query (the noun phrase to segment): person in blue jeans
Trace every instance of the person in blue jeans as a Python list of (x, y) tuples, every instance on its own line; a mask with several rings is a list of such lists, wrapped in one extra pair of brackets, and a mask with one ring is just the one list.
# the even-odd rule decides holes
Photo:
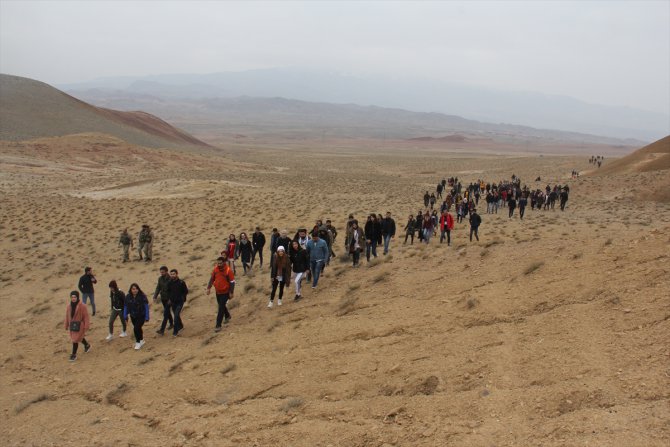
[(318, 233), (316, 231), (312, 233), (312, 239), (307, 242), (306, 247), (310, 261), (310, 268), (312, 272), (312, 287), (313, 289), (317, 287), (319, 276), (325, 264), (329, 257), (329, 248), (325, 240), (319, 238)]
[(388, 254), (390, 241), (395, 236), (396, 228), (395, 222), (392, 218), (390, 212), (387, 212), (385, 217), (382, 222), (382, 232), (384, 244), (384, 249), (383, 253), (384, 255)]
[(98, 283), (94, 275), (91, 267), (85, 267), (84, 275), (79, 278), (78, 288), (82, 295), (82, 300), (83, 304), (87, 304), (87, 300), (90, 299), (92, 308), (92, 316), (95, 316), (96, 312), (96, 308), (94, 298), (94, 288), (93, 284)]
[(375, 222), (376, 218), (377, 217), (372, 214), (368, 216), (364, 229), (364, 231), (366, 242), (366, 258), (369, 263), (371, 254), (376, 259), (377, 255), (376, 249), (379, 236), (377, 233), (377, 226)]

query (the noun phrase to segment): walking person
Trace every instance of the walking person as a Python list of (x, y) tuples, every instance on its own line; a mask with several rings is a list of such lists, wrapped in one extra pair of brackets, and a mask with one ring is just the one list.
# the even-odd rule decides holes
[(133, 240), (129, 233), (127, 228), (122, 231), (120, 236), (118, 245), (123, 247), (123, 263), (130, 261), (130, 251), (133, 247)]
[(260, 231), (260, 227), (257, 226), (254, 233), (252, 235), (252, 252), (251, 267), (254, 264), (257, 253), (259, 257), (259, 267), (262, 268), (263, 264), (263, 249), (266, 242), (265, 235)]
[(139, 350), (145, 344), (143, 334), (143, 326), (145, 322), (149, 322), (149, 317), (150, 317), (148, 300), (145, 294), (137, 283), (132, 283), (124, 303), (124, 319), (128, 319), (129, 316), (133, 325), (135, 340), (134, 350)]
[(523, 194), (519, 200), (518, 203), (519, 210), (519, 214), (521, 221), (523, 218), (525, 213), (525, 209), (527, 205), (528, 200), (525, 194)]
[(126, 331), (127, 325), (126, 321), (123, 317), (123, 313), (125, 300), (125, 293), (119, 289), (116, 281), (112, 280), (109, 284), (111, 308), (109, 322), (109, 333), (105, 340), (110, 341), (113, 339), (114, 323), (118, 316), (122, 324), (122, 331), (119, 336), (122, 337), (126, 337), (127, 335)]
[(470, 225), (470, 241), (472, 241), (472, 237), (474, 233), (475, 236), (477, 241), (479, 241), (478, 233), (478, 229), (481, 224), (481, 217), (477, 213), (476, 209), (473, 209), (470, 215), (469, 221)]
[(83, 343), (84, 347), (84, 352), (90, 352), (91, 346), (85, 339), (86, 332), (90, 326), (90, 321), (87, 306), (80, 301), (80, 294), (77, 290), (70, 292), (70, 301), (66, 309), (66, 313), (64, 323), (65, 330), (69, 332), (70, 339), (72, 343), (72, 352), (69, 360), (72, 362), (77, 359), (77, 352), (79, 343)]
[(387, 212), (385, 217), (382, 222), (382, 232), (384, 245), (384, 249), (383, 254), (386, 255), (388, 254), (390, 241), (395, 235), (396, 231), (396, 227), (394, 219), (392, 219), (390, 212)]
[(236, 248), (236, 258), (241, 258), (242, 263), (243, 267), (243, 274), (246, 275), (248, 268), (250, 271), (251, 267), (252, 253), (253, 252), (252, 243), (245, 232), (240, 233), (239, 242)]
[(185, 282), (179, 278), (177, 269), (170, 269), (170, 278), (167, 286), (170, 305), (174, 316), (174, 320), (173, 337), (177, 337), (179, 333), (184, 327), (181, 317), (181, 312), (185, 303), (189, 291)]
[(84, 275), (81, 276), (78, 283), (78, 288), (82, 295), (82, 300), (84, 305), (88, 304), (87, 303), (87, 299), (90, 299), (91, 304), (92, 308), (92, 316), (95, 316), (96, 312), (96, 309), (94, 297), (94, 286), (97, 282), (91, 267), (85, 267)]
[(173, 329), (174, 323), (174, 319), (171, 312), (171, 305), (169, 295), (168, 285), (170, 281), (170, 277), (167, 266), (161, 266), (159, 270), (160, 274), (158, 278), (157, 283), (153, 297), (153, 303), (157, 302), (158, 295), (160, 295), (161, 304), (163, 305), (163, 317), (160, 328), (155, 332), (160, 335), (163, 335), (166, 327), (169, 323), (168, 330)]
[(308, 242), (306, 247), (310, 261), (310, 269), (312, 273), (312, 289), (316, 289), (320, 274), (329, 256), (329, 253), (327, 245), (325, 241), (319, 238), (318, 233), (314, 232), (312, 235), (312, 239)]
[(288, 280), (290, 280), (291, 274), (290, 257), (286, 254), (284, 246), (279, 245), (277, 251), (273, 256), (273, 260), (271, 264), (271, 282), (272, 288), (271, 293), (267, 307), (272, 309), (274, 300), (278, 287), (279, 289), (279, 294), (277, 304), (281, 307), (284, 288)]
[(564, 211), (566, 205), (568, 200), (569, 194), (569, 190), (568, 185), (564, 186), (562, 191), (560, 194), (560, 211)]
[(447, 242), (448, 246), (450, 246), (450, 233), (454, 226), (454, 222), (453, 217), (449, 212), (445, 210), (440, 217), (440, 231), (441, 229), (440, 244), (445, 240), (445, 235)]
[(153, 232), (147, 224), (143, 225), (138, 237), (139, 243), (138, 247), (139, 253), (139, 260), (143, 260), (143, 252), (145, 262), (151, 261), (152, 257), (153, 238), (154, 238)]
[(221, 323), (227, 324), (230, 320), (231, 316), (227, 308), (227, 304), (228, 300), (233, 299), (234, 294), (235, 282), (234, 273), (227, 263), (226, 255), (222, 253), (222, 256), (217, 259), (217, 263), (212, 272), (205, 293), (209, 295), (213, 285), (218, 306), (218, 310), (216, 319), (215, 332), (221, 331)]
[(512, 195), (510, 195), (508, 199), (509, 218), (512, 218), (517, 204), (515, 197)]
[(291, 243), (291, 247), (289, 251), (289, 256), (292, 269), (295, 274), (294, 282), (295, 286), (295, 294), (294, 301), (299, 301), (302, 297), (301, 293), (302, 287), (302, 281), (305, 277), (305, 273), (309, 270), (309, 261), (307, 252), (300, 244), (298, 240), (293, 240)]
[(228, 240), (224, 249), (221, 253), (221, 257), (225, 253), (228, 265), (232, 268), (234, 275), (236, 272), (236, 268), (235, 263), (237, 251), (237, 242), (236, 238), (234, 234), (230, 234)]
[(353, 260), (353, 267), (359, 267), (360, 255), (362, 251), (366, 245), (366, 238), (362, 229), (360, 229), (358, 225), (358, 221), (354, 220), (350, 231), (348, 235), (347, 245), (349, 252), (352, 256)]
[(364, 229), (365, 236), (366, 242), (366, 258), (369, 263), (371, 253), (376, 259), (377, 255), (376, 248), (377, 246), (378, 236), (376, 231), (377, 229), (374, 221), (376, 218), (374, 214), (368, 216)]
[(430, 213), (427, 210), (423, 217), (422, 224), (422, 228), (423, 240), (426, 244), (430, 244), (429, 243), (434, 231), (434, 224), (433, 219)]
[(406, 225), (404, 228), (405, 232), (405, 237), (404, 244), (406, 244), (408, 237), (411, 237), (411, 241), (410, 244), (413, 245), (414, 236), (416, 223), (414, 216), (410, 214)]

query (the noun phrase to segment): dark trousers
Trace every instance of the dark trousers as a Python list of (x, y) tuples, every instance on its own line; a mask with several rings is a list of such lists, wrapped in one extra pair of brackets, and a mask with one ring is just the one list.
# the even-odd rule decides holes
[(566, 201), (561, 201), (560, 203), (560, 207), (561, 211), (564, 211), (566, 203), (568, 202)]
[(256, 256), (257, 253), (259, 257), (260, 266), (262, 267), (263, 263), (263, 257), (262, 250), (263, 252), (263, 247), (261, 247), (257, 249), (255, 247), (252, 251), (252, 255), (251, 264), (253, 266)]
[(510, 207), (509, 210), (509, 218), (511, 218), (513, 216), (515, 208), (514, 207)]
[(174, 320), (171, 312), (170, 305), (168, 301), (161, 301), (164, 308), (163, 318), (160, 329), (162, 331), (164, 331), (168, 322), (172, 327), (174, 324)]
[(478, 227), (472, 227), (471, 225), (470, 230), (470, 241), (472, 241), (472, 237), (474, 233), (475, 236), (477, 241), (479, 241), (478, 234)]
[(354, 266), (358, 265), (358, 264), (360, 260), (360, 254), (361, 252), (360, 247), (359, 249), (355, 249), (353, 253), (352, 252), (353, 264)]
[[(72, 355), (76, 355), (78, 348), (78, 343), (73, 343), (72, 351)], [(85, 347), (86, 345), (87, 347), (88, 343), (85, 338), (81, 340)]]
[(377, 240), (371, 240), (371, 242), (367, 244), (366, 245), (366, 258), (369, 262), (371, 253), (376, 259), (377, 255), (376, 249), (377, 247)]
[(172, 304), (172, 311), (174, 315), (174, 321), (173, 334), (176, 335), (184, 328), (182, 320), (180, 315), (183, 308), (184, 302), (177, 302)]
[(218, 305), (218, 311), (216, 321), (216, 327), (220, 329), (224, 317), (229, 320), (231, 316), (228, 310), (226, 305), (229, 298), (229, 294), (216, 294), (216, 297)]
[(138, 343), (142, 340), (143, 340), (143, 332), (142, 328), (145, 322), (145, 320), (144, 316), (139, 317), (131, 316), (131, 320), (133, 325), (133, 329), (135, 338)]
[(444, 229), (446, 230), (441, 231), (440, 243), (442, 243), (444, 240), (446, 235), (446, 239), (448, 243), (449, 246), (450, 244), (450, 230), (448, 229)]
[(124, 333), (126, 330), (126, 321), (123, 317), (123, 310), (117, 310), (113, 308), (111, 310), (109, 321), (109, 333), (111, 334), (113, 333), (113, 329), (114, 323), (117, 317), (118, 316), (121, 321)]
[(525, 212), (525, 207), (519, 207), (519, 211), (520, 219), (523, 219)]
[(411, 237), (411, 244), (413, 244), (414, 236), (414, 232), (410, 233), (406, 233), (405, 239), (404, 242), (405, 244), (407, 241), (408, 237)]
[(283, 293), (285, 285), (285, 281), (278, 281), (275, 277), (272, 282), (272, 289), (270, 299), (270, 301), (273, 301), (278, 287), (279, 289), (279, 294), (278, 299), (282, 301), (283, 295)]

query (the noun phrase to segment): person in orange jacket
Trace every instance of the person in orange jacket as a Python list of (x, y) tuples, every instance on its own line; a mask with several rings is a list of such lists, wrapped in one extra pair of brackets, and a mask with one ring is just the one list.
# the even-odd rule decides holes
[(216, 321), (215, 332), (221, 331), (222, 321), (225, 325), (230, 321), (231, 317), (226, 305), (229, 299), (233, 299), (235, 284), (234, 272), (227, 263), (228, 254), (223, 250), (222, 256), (217, 259), (217, 264), (213, 270), (209, 280), (206, 292), (209, 296), (212, 286), (214, 287), (218, 306), (218, 311)]

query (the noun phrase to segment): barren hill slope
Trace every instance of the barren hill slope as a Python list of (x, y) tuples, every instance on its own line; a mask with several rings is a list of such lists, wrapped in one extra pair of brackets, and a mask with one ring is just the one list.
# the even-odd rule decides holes
[(645, 172), (665, 170), (670, 169), (670, 136), (665, 137), (613, 162), (606, 165), (594, 172), (594, 175), (610, 175), (627, 173), (632, 172)]
[(206, 146), (207, 144), (159, 119), (155, 116), (142, 112), (125, 112), (95, 107), (70, 96), (42, 82), (15, 76), (0, 74), (0, 139), (14, 141), (45, 137), (61, 136), (73, 134), (95, 132), (111, 135), (132, 144), (150, 147)]

